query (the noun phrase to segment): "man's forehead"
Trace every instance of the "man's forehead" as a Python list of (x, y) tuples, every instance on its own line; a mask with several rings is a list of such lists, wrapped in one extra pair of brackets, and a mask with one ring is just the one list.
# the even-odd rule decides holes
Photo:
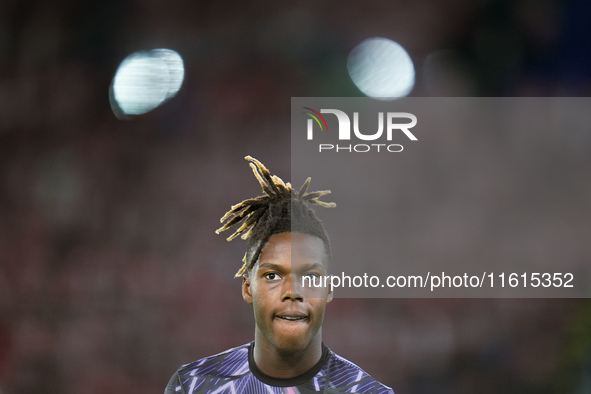
[(326, 268), (322, 261), (312, 262), (314, 261), (299, 260), (301, 261), (291, 261), (279, 263), (269, 262), (258, 262), (255, 264), (254, 269), (266, 270), (283, 271), (288, 271), (301, 272), (315, 270), (325, 270)]
[(324, 266), (328, 260), (328, 255), (324, 241), (316, 236), (294, 232), (275, 234), (270, 237), (263, 249), (257, 263), (260, 265), (268, 262), (275, 263), (288, 261), (292, 264), (320, 265)]

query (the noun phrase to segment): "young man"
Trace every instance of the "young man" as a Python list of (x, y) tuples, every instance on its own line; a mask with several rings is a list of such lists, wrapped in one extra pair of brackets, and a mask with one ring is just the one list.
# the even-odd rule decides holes
[(393, 393), (392, 389), (378, 382), (354, 364), (336, 354), (322, 343), (322, 325), (326, 304), (332, 300), (332, 291), (325, 287), (304, 286), (304, 279), (327, 276), (331, 254), (329, 240), (323, 225), (308, 204), (334, 208), (335, 203), (324, 203), (317, 199), (331, 191), (307, 192), (310, 177), (297, 192), (279, 178), (273, 175), (256, 159), (246, 156), (265, 194), (259, 197), (248, 199), (234, 206), (220, 221), (226, 222), (217, 232), (224, 231), (237, 224), (242, 224), (227, 240), (240, 236), (248, 241), (243, 266), (235, 276), (242, 277), (242, 293), (244, 300), (253, 306), (255, 321), (255, 338), (252, 342), (182, 366), (172, 377), (164, 394), (223, 393)]

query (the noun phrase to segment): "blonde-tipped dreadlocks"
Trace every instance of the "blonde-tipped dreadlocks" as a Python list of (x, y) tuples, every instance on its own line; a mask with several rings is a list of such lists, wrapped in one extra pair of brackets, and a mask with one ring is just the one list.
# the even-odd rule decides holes
[(247, 199), (233, 206), (220, 220), (224, 225), (215, 232), (219, 233), (242, 222), (241, 226), (231, 235), (227, 238), (228, 242), (240, 235), (242, 239), (247, 240), (247, 250), (243, 260), (244, 264), (235, 276), (239, 277), (254, 266), (264, 246), (271, 235), (286, 232), (296, 232), (316, 236), (323, 240), (330, 256), (330, 246), (327, 234), (321, 222), (306, 203), (318, 205), (325, 207), (335, 207), (336, 203), (327, 203), (317, 200), (323, 196), (329, 194), (329, 190), (324, 191), (306, 192), (312, 178), (307, 179), (298, 191), (293, 190), (290, 183), (285, 183), (278, 177), (270, 174), (269, 170), (260, 162), (249, 155), (244, 158), (249, 161), (251, 167), (265, 194), (258, 197)]

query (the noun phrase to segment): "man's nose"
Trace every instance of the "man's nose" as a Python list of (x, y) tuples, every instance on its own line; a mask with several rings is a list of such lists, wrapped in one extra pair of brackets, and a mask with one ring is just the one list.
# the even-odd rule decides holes
[(282, 297), (282, 301), (285, 301), (289, 299), (296, 301), (296, 300), (303, 301), (303, 294), (299, 278), (295, 275), (292, 274), (287, 277), (284, 283), (284, 289)]

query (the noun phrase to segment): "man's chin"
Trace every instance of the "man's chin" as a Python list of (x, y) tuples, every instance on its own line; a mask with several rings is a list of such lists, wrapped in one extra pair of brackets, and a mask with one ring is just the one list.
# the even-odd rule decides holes
[(303, 351), (308, 348), (306, 343), (302, 343), (302, 340), (296, 341), (292, 341), (282, 340), (276, 344), (276, 349), (279, 354), (290, 355), (296, 354)]
[(319, 337), (320, 339), (321, 332), (310, 319), (306, 319), (299, 321), (288, 321), (278, 318), (274, 318), (266, 330), (269, 335), (265, 335), (268, 342), (277, 351), (284, 354), (292, 354), (307, 350), (315, 342), (314, 338)]
[(283, 334), (276, 338), (275, 343), (276, 347), (279, 352), (287, 354), (291, 354), (306, 350), (310, 344), (310, 339), (306, 333), (299, 333), (291, 331), (293, 332)]

